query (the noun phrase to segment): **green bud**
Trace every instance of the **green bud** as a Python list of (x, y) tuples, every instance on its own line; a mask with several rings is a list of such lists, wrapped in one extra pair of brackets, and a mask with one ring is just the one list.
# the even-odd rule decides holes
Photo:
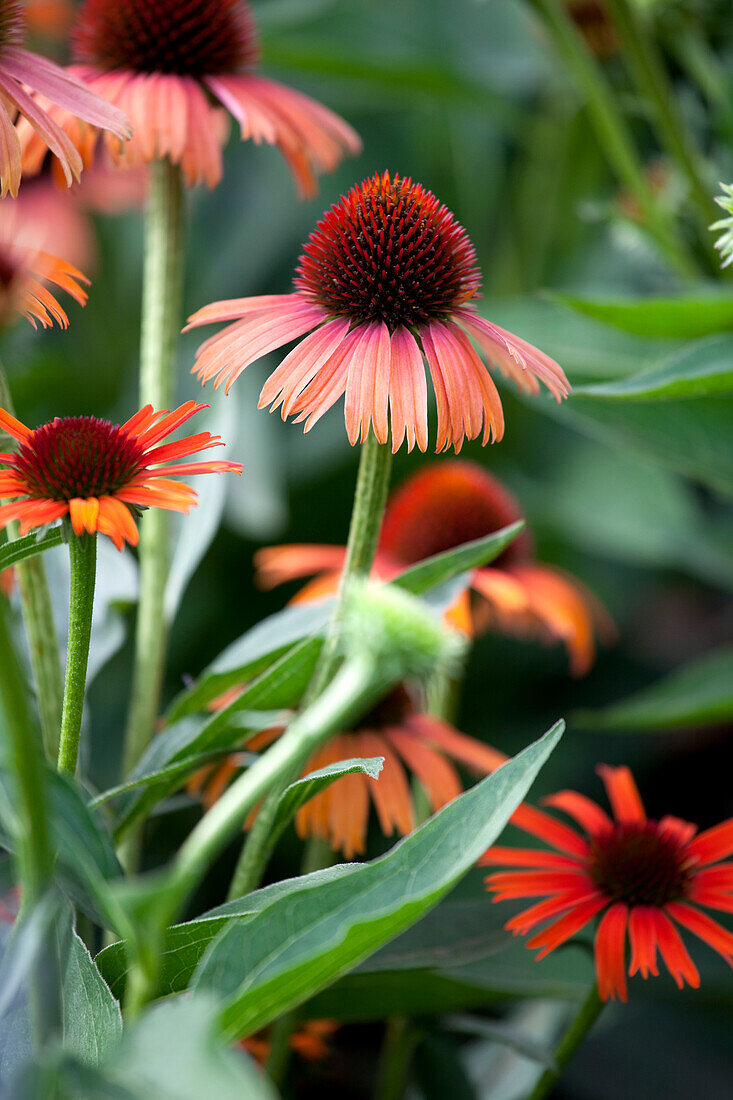
[(347, 656), (371, 655), (385, 677), (392, 680), (408, 678), (426, 678), (438, 671), (449, 673), (460, 661), (465, 650), (465, 642), (457, 632), (449, 630), (423, 601), (392, 585), (371, 585), (361, 581), (353, 581), (348, 591), (343, 624), (343, 645)]

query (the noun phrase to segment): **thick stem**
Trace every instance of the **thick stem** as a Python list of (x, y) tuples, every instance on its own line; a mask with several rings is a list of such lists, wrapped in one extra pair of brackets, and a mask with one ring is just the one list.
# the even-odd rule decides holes
[(638, 203), (643, 213), (646, 230), (679, 273), (686, 277), (694, 277), (699, 274), (697, 267), (683, 243), (674, 220), (657, 203), (646, 179), (630, 131), (601, 69), (589, 52), (560, 0), (528, 0), (545, 21), (556, 48), (581, 92), (585, 95), (590, 118), (606, 156), (621, 185), (626, 188)]
[(549, 1095), (567, 1063), (568, 1063), (597, 1019), (604, 1005), (599, 996), (595, 983), (554, 1051), (555, 1068), (545, 1070), (527, 1100), (542, 1100)]
[(40, 555), (16, 564), (15, 568), (29, 650), (44, 747), (47, 759), (55, 763), (58, 754), (63, 694), (63, 676), (49, 587), (44, 563)]
[(691, 197), (696, 209), (701, 241), (716, 274), (720, 271), (719, 260), (708, 231), (709, 223), (716, 217), (716, 209), (709, 186), (705, 179), (698, 150), (694, 146), (676, 108), (675, 96), (655, 44), (636, 7), (627, 0), (607, 0), (608, 7), (622, 41), (640, 93), (651, 109), (660, 143), (687, 178)]
[(96, 573), (97, 535), (84, 534), (80, 537), (72, 536), (69, 543), (70, 572), (69, 632), (58, 764), (58, 771), (74, 774), (76, 770), (85, 691), (91, 632)]
[[(371, 431), (361, 449), (346, 555), (336, 606), (316, 669), (303, 701), (304, 707), (318, 697), (332, 678), (340, 660), (339, 641), (345, 596), (350, 580), (356, 577), (368, 577), (372, 566), (388, 492), (392, 461), (390, 443), (381, 445)], [(244, 842), (227, 895), (230, 900), (242, 896), (259, 885), (272, 849), (271, 835), (273, 823), (284, 787), (297, 778), (297, 772), (285, 776), (282, 785), (273, 788), (264, 801)]]
[[(140, 364), (140, 406), (151, 404), (156, 410), (171, 409), (175, 390), (173, 374), (175, 344), (180, 326), (183, 270), (183, 186), (179, 167), (164, 159), (155, 161), (151, 167), (150, 186), (145, 222), (145, 243)], [(169, 562), (169, 527), (167, 513), (152, 507), (141, 520), (139, 558), (140, 584), (130, 709), (125, 739), (123, 770), (128, 775), (150, 741), (159, 708), (165, 661), (167, 626), (164, 610), (164, 598)]]
[(403, 1100), (411, 1061), (419, 1036), (406, 1017), (394, 1016), (387, 1021), (381, 1050), (376, 1085), (374, 1094), (375, 1100)]

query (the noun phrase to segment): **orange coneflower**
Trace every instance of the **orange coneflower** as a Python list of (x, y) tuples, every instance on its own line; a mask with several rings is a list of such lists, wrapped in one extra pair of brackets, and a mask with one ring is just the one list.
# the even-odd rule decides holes
[[(330, 1020), (312, 1020), (305, 1022), (290, 1035), (288, 1042), (293, 1052), (306, 1061), (311, 1062), (323, 1061), (329, 1056), (331, 1048), (328, 1040), (340, 1026), (338, 1022)], [(266, 1063), (271, 1051), (270, 1029), (266, 1028), (240, 1041), (240, 1045), (262, 1066)]]
[(282, 406), (282, 417), (293, 415), (309, 429), (345, 394), (345, 424), (350, 442), (365, 441), (371, 424), (379, 443), (387, 443), (391, 423), (393, 451), (406, 439), (408, 447), (427, 448), (427, 391), (424, 358), (430, 369), (438, 407), (437, 449), (460, 448), (465, 438), (501, 439), (504, 427), (502, 406), (496, 387), (469, 339), (470, 335), (485, 356), (527, 391), (537, 393), (539, 378), (559, 401), (570, 389), (562, 369), (541, 351), (477, 315), (472, 305), (481, 283), (475, 251), (464, 229), (434, 195), (417, 183), (385, 172), (357, 185), (327, 212), (304, 246), (292, 294), (261, 296), (218, 302), (201, 309), (190, 318), (189, 328), (217, 322), (235, 322), (200, 346), (194, 370), (200, 378), (228, 388), (248, 365), (267, 353), (309, 333), (283, 361), (261, 390), (260, 405)]
[[(382, 833), (407, 835), (415, 826), (416, 816), (407, 771), (413, 774), (424, 788), (433, 811), (438, 810), (464, 790), (453, 760), (482, 775), (493, 771), (508, 759), (502, 753), (458, 731), (445, 721), (423, 711), (406, 685), (400, 685), (364, 716), (354, 729), (332, 737), (307, 761), (303, 775), (340, 761), (355, 758), (384, 757), (384, 766), (377, 783), (360, 773), (344, 776), (309, 801), (296, 813), (296, 829), (300, 837), (318, 836), (349, 859), (365, 851), (370, 801), (374, 804)], [(221, 765), (200, 770), (189, 781), (188, 790), (199, 795), (207, 808), (216, 801), (241, 766), (235, 754)], [(283, 732), (275, 729), (261, 733), (247, 743), (248, 750), (264, 748)]]
[(530, 898), (544, 898), (506, 924), (515, 934), (524, 934), (553, 918), (558, 918), (532, 937), (526, 946), (539, 949), (538, 960), (562, 944), (602, 913), (595, 936), (595, 960), (600, 998), (626, 1000), (626, 936), (632, 949), (627, 974), (658, 975), (657, 951), (680, 989), (686, 982), (697, 988), (700, 977), (676, 926), (681, 927), (701, 938), (733, 966), (733, 935), (698, 907), (733, 913), (733, 863), (718, 863), (733, 853), (733, 819), (698, 834), (696, 826), (669, 815), (657, 821), (648, 818), (629, 768), (600, 766), (599, 770), (613, 811), (612, 820), (601, 807), (580, 793), (564, 790), (543, 800), (569, 816), (580, 826), (581, 833), (550, 816), (526, 806), (524, 816), (514, 815), (514, 824), (551, 845), (555, 851), (493, 847), (481, 859), (481, 865), (524, 868), (493, 873), (486, 878), (487, 888), (496, 894), (495, 901)]
[[(460, 594), (448, 613), (449, 623), (469, 634), (493, 628), (523, 636), (562, 641), (569, 652), (571, 671), (577, 676), (586, 673), (594, 661), (596, 631), (609, 636), (613, 630), (609, 617), (595, 597), (577, 579), (559, 569), (539, 563), (535, 559), (531, 536), (526, 530), (490, 565), (471, 572), (469, 589)], [(519, 504), (499, 480), (478, 465), (461, 459), (427, 465), (411, 477), (391, 496), (387, 504), (373, 570), (378, 579), (389, 580), (406, 567), (438, 553), (488, 535), (523, 517)], [(296, 600), (319, 599), (336, 591), (346, 548), (334, 546), (293, 545), (263, 548), (255, 556), (259, 584), (268, 587), (311, 574), (319, 574), (297, 595)]]
[(222, 444), (219, 437), (206, 432), (160, 445), (163, 440), (205, 406), (188, 401), (172, 412), (155, 412), (149, 404), (121, 426), (91, 416), (61, 417), (32, 430), (0, 408), (0, 428), (20, 443), (15, 453), (0, 453), (0, 491), (0, 499), (12, 501), (0, 506), (0, 527), (18, 519), (22, 534), (68, 515), (75, 535), (98, 532), (109, 536), (120, 551), (126, 541), (135, 546), (139, 540), (133, 510), (153, 506), (186, 513), (197, 503), (194, 489), (172, 480), (172, 476), (242, 471), (241, 465), (227, 461), (169, 464), (173, 461)]
[(55, 322), (63, 328), (68, 327), (68, 317), (49, 287), (61, 288), (82, 306), (87, 302), (87, 294), (80, 284), (89, 280), (71, 264), (39, 246), (41, 241), (35, 219), (25, 217), (24, 209), (8, 200), (0, 205), (0, 325), (6, 324), (17, 315), (25, 316), (35, 328), (39, 322), (44, 327), (50, 327)]
[[(309, 197), (316, 191), (315, 172), (333, 169), (346, 153), (356, 153), (362, 148), (357, 134), (344, 120), (321, 104), (287, 86), (260, 75), (256, 70), (259, 53), (258, 35), (248, 4), (241, 0), (86, 0), (79, 10), (74, 36), (74, 71), (97, 92), (129, 114), (134, 127), (133, 139), (123, 147), (107, 136), (106, 144), (115, 161), (129, 165), (165, 157), (180, 165), (188, 185), (204, 182), (214, 188), (223, 174), (221, 153), (228, 131), (224, 107), (240, 125), (242, 138), (277, 145), (291, 168), (302, 196)], [(66, 118), (68, 133), (89, 158), (97, 135)], [(38, 159), (31, 143), (27, 156)]]
[(68, 184), (79, 178), (82, 168), (82, 158), (70, 138), (41, 105), (34, 93), (40, 93), (49, 101), (87, 123), (111, 132), (119, 139), (130, 137), (130, 126), (124, 114), (94, 93), (81, 81), (50, 61), (22, 48), (25, 21), (22, 0), (3, 0), (0, 10), (0, 189), (3, 197), (8, 193), (17, 195), (22, 173), (21, 146), (14, 123), (20, 115), (35, 134), (37, 141), (57, 158)]

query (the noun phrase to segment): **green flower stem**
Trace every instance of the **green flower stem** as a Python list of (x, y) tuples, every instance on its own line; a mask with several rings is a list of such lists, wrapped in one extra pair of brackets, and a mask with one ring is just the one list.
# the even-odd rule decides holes
[[(52, 883), (53, 855), (50, 843), (42, 769), (43, 752), (40, 737), (31, 716), (25, 691), (24, 680), (13, 645), (7, 621), (8, 604), (0, 597), (0, 699), (5, 721), (0, 723), (0, 735), (3, 741), (2, 755), (13, 776), (19, 801), (20, 834), (17, 838), (17, 857), (18, 875), (21, 886), (21, 904), (17, 928), (25, 915), (42, 902)], [(33, 1034), (37, 1051), (45, 1050), (58, 1025), (60, 1013), (57, 958), (53, 943), (42, 943), (32, 964), (29, 994), (29, 1005)]]
[[(328, 738), (354, 720), (373, 704), (385, 689), (384, 678), (371, 655), (347, 660), (322, 695), (308, 708), (295, 717), (287, 731), (240, 776), (199, 822), (180, 848), (167, 879), (161, 889), (154, 934), (147, 939), (152, 942), (175, 917), (182, 904), (201, 879), (212, 861), (241, 828), (248, 813), (259, 800), (271, 790), (280, 789), (290, 775), (297, 773), (311, 754)], [(138, 965), (132, 965), (126, 1007), (129, 1016), (136, 1016), (154, 991), (155, 975), (149, 967), (144, 970)]]
[[(368, 577), (372, 566), (388, 492), (392, 461), (390, 441), (382, 446), (370, 430), (361, 451), (345, 561), (336, 607), (314, 674), (303, 701), (304, 707), (318, 697), (332, 678), (340, 660), (339, 642), (345, 595), (350, 580), (356, 577)], [(284, 787), (296, 779), (298, 772), (285, 775), (281, 785), (273, 788), (264, 801), (243, 845), (231, 883), (228, 895), (229, 900), (242, 896), (259, 885), (272, 849), (272, 826)]]
[(74, 774), (76, 770), (87, 674), (96, 573), (97, 535), (84, 534), (80, 537), (72, 536), (69, 543), (71, 574), (69, 617), (69, 633), (58, 765), (58, 771)]
[(20, 878), (22, 885), (22, 905), (24, 910), (39, 900), (51, 880), (53, 862), (49, 839), (41, 766), (41, 745), (32, 720), (24, 687), (24, 679), (16, 655), (7, 622), (8, 603), (0, 598), (0, 694), (5, 720), (0, 726), (0, 733), (4, 733), (4, 757), (15, 775), (22, 812), (22, 826), (26, 832), (18, 852)]
[(615, 100), (614, 95), (600, 67), (589, 52), (560, 0), (529, 0), (546, 24), (556, 49), (586, 100), (590, 117), (602, 147), (621, 185), (627, 189), (638, 203), (644, 216), (646, 229), (678, 272), (685, 277), (694, 277), (699, 274), (697, 267), (683, 243), (674, 220), (657, 203), (646, 179), (628, 126)]
[(374, 1095), (375, 1100), (400, 1100), (404, 1097), (408, 1074), (415, 1049), (420, 1036), (408, 1018), (400, 1016), (394, 1016), (387, 1020), (381, 1051)]
[[(183, 188), (180, 168), (163, 158), (152, 163), (145, 223), (145, 243), (140, 364), (140, 405), (151, 404), (157, 409), (171, 409), (175, 394), (173, 371), (175, 346), (180, 324), (183, 272)], [(128, 775), (151, 740), (158, 712), (164, 672), (167, 635), (164, 600), (169, 563), (169, 516), (162, 510), (152, 507), (141, 520), (139, 557), (140, 589), (137, 618), (131, 701), (125, 738), (123, 770)]]
[(714, 271), (718, 273), (721, 267), (707, 228), (717, 214), (710, 187), (705, 179), (699, 152), (693, 145), (676, 108), (674, 94), (655, 44), (636, 6), (627, 0), (607, 0), (607, 5), (621, 39), (639, 91), (652, 110), (660, 143), (674, 161), (688, 181), (691, 199), (695, 205), (700, 236)]
[(599, 996), (595, 983), (554, 1051), (554, 1068), (545, 1070), (532, 1092), (528, 1095), (527, 1100), (542, 1100), (549, 1095), (566, 1065), (570, 1060), (597, 1019), (604, 1005)]
[(15, 568), (29, 651), (46, 758), (55, 763), (58, 754), (63, 694), (63, 678), (58, 641), (46, 571), (42, 556), (38, 555), (17, 564)]

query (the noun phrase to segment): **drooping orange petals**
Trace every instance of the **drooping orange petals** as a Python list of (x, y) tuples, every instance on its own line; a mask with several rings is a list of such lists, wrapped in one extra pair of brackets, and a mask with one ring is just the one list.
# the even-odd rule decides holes
[(512, 567), (511, 573), (525, 589), (528, 610), (537, 623), (548, 631), (551, 636), (564, 642), (568, 651), (573, 675), (583, 676), (592, 665), (595, 654), (595, 627), (593, 609), (576, 582), (555, 569), (533, 564), (519, 564)]
[(628, 906), (618, 903), (610, 907), (604, 914), (598, 925), (595, 938), (595, 961), (599, 995), (601, 1000), (618, 999), (624, 1001), (628, 999), (626, 983), (625, 964), (625, 946)]
[(582, 929), (607, 904), (603, 898), (593, 898), (578, 905), (565, 915), (528, 941), (527, 947), (532, 948), (540, 948), (536, 957), (539, 961), (561, 944), (565, 942)]
[(459, 795), (463, 788), (459, 777), (454, 768), (445, 757), (436, 752), (418, 737), (399, 727), (392, 727), (385, 731), (385, 735), (400, 755), (409, 769), (418, 779), (426, 791), (432, 808), (435, 812)]
[(256, 552), (253, 559), (256, 572), (256, 581), (259, 587), (269, 589), (291, 580), (323, 572), (329, 572), (342, 569), (346, 554), (346, 548), (339, 546), (308, 544), (292, 544), (262, 548)]
[(477, 770), (483, 774), (490, 774), (509, 759), (504, 754), (484, 743), (463, 734), (442, 720), (430, 715), (421, 715), (412, 717), (409, 723), (420, 735), (457, 761)]
[(612, 822), (603, 809), (590, 799), (576, 791), (564, 790), (542, 798), (544, 804), (563, 811), (570, 816), (590, 835), (612, 828)]
[(701, 866), (727, 857), (733, 853), (733, 818), (702, 832), (689, 844), (689, 855)]
[(658, 976), (656, 926), (654, 918), (654, 910), (650, 907), (637, 905), (630, 908), (628, 929), (632, 955), (629, 972), (631, 977), (639, 971), (644, 980), (651, 975)]
[(723, 957), (727, 963), (733, 967), (733, 934), (704, 913), (689, 905), (682, 902), (677, 902), (668, 904), (667, 909), (668, 914), (691, 932), (703, 940)]
[(616, 820), (620, 822), (640, 822), (645, 820), (645, 813), (640, 794), (629, 768), (624, 766), (615, 768), (600, 764), (596, 769), (604, 784)]
[(651, 910), (651, 917), (654, 925), (657, 942), (662, 957), (669, 972), (679, 988), (683, 988), (685, 981), (694, 988), (698, 988), (700, 983), (699, 973), (688, 953), (678, 932), (668, 917), (661, 909), (656, 908)]
[(365, 730), (357, 734), (358, 756), (367, 757), (384, 756), (384, 765), (378, 780), (370, 790), (382, 831), (386, 835), (390, 835), (395, 829), (402, 835), (407, 835), (414, 828), (414, 817), (411, 794), (404, 769), (397, 755), (383, 734)]

